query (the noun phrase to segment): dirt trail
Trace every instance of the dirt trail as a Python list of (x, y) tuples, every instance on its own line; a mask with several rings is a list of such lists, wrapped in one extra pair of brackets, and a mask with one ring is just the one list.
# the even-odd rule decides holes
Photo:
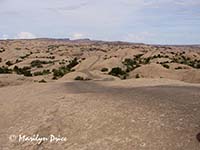
[(87, 78), (94, 79), (99, 77), (95, 76), (91, 73), (90, 72), (93, 66), (97, 63), (98, 63), (101, 57), (101, 56), (98, 55), (96, 60), (91, 63), (86, 69), (80, 70), (80, 72), (84, 73), (89, 77)]

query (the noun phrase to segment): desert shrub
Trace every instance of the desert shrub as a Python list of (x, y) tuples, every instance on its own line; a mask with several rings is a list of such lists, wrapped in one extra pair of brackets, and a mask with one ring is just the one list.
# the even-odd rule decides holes
[(30, 56), (32, 54), (30, 53), (31, 54), (27, 54), (23, 56), (20, 56), (21, 59), (24, 59)]
[(103, 68), (102, 67), (101, 72), (107, 72), (108, 70), (108, 68)]
[(15, 50), (21, 50), (21, 48), (15, 48)]
[(85, 81), (92, 80), (90, 78), (86, 78), (79, 76), (78, 76), (74, 78), (74, 80), (78, 80)]
[(5, 50), (2, 46), (0, 49), (0, 53), (4, 52)]
[(170, 66), (166, 64), (163, 63), (162, 66), (168, 69), (170, 68)]
[(61, 65), (66, 64), (64, 63), (66, 62), (62, 61), (58, 63)]
[(183, 68), (179, 66), (175, 68), (176, 70), (183, 69)]
[(197, 69), (200, 69), (200, 64), (199, 62), (196, 66)]
[(34, 76), (47, 75), (51, 73), (50, 70), (44, 70), (42, 71), (34, 72)]
[(137, 64), (138, 63), (134, 60), (129, 58), (126, 58), (122, 63), (126, 66), (132, 66)]
[(140, 78), (139, 74), (136, 74), (135, 78)]
[(22, 62), (22, 60), (18, 59), (14, 62), (17, 63)]
[(53, 79), (57, 79), (64, 76), (66, 74), (75, 70), (71, 69), (76, 66), (78, 63), (79, 65), (78, 60), (79, 59), (75, 58), (71, 61), (70, 61), (68, 65), (66, 66), (59, 67), (58, 69), (54, 69), (52, 70), (53, 72)]
[(145, 64), (149, 64), (151, 59), (151, 57), (147, 57), (149, 58), (144, 58), (143, 63)]
[(169, 58), (169, 56), (167, 55), (165, 55), (164, 58)]
[(60, 45), (48, 45), (48, 50), (54, 50), (60, 47)]
[(163, 57), (159, 54), (156, 56), (159, 58)]
[(3, 66), (1, 67), (0, 68), (0, 74), (8, 74), (12, 73), (12, 70), (4, 66)]
[(126, 72), (125, 72), (119, 67), (114, 67), (116, 68), (112, 68), (112, 69), (109, 73), (109, 75), (111, 75), (119, 77), (126, 74)]
[(47, 58), (51, 59), (55, 59), (55, 56), (50, 56)]
[(64, 66), (60, 67), (58, 69), (54, 69), (52, 70), (53, 72), (53, 79), (56, 79), (62, 77), (66, 74), (70, 72), (69, 68), (68, 68)]
[(13, 70), (15, 70), (13, 71), (20, 75), (24, 74), (22, 75), (30, 77), (32, 76), (32, 74), (30, 70), (31, 68), (30, 67), (26, 67), (20, 68), (16, 66), (15, 66)]
[(11, 61), (7, 61), (6, 64), (6, 65), (10, 66), (13, 65)]
[[(128, 58), (127, 58), (122, 62), (126, 67), (126, 72), (129, 72), (140, 66), (138, 62), (136, 60)], [(141, 58), (139, 56), (141, 55), (137, 56), (139, 58)], [(139, 60), (139, 61), (140, 61), (141, 60)]]
[(194, 59), (196, 60), (192, 60), (191, 58), (183, 56), (177, 58), (173, 58), (172, 62), (179, 63), (180, 64), (184, 64), (194, 68), (199, 69), (200, 67), (200, 60)]
[(31, 67), (33, 67), (42, 68), (43, 66), (41, 65), (46, 64), (54, 63), (51, 61), (45, 61), (37, 60), (33, 60), (31, 63)]
[(43, 79), (38, 82), (40, 83), (45, 83), (48, 82)]
[(72, 61), (71, 60), (67, 66), (68, 69), (70, 70), (74, 67), (79, 64), (77, 57), (76, 59), (75, 57)]
[(84, 80), (84, 78), (80, 76), (78, 76), (73, 79), (75, 80)]
[(141, 58), (141, 56), (145, 55), (143, 54), (137, 54), (139, 55), (135, 55), (136, 60), (137, 59)]

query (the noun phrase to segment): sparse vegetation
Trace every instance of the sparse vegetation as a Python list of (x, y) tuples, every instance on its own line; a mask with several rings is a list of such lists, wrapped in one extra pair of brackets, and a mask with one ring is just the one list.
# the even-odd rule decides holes
[(51, 74), (50, 70), (45, 70), (36, 72), (32, 73), (34, 74), (34, 76), (46, 75)]
[(59, 45), (48, 45), (48, 50), (50, 51), (51, 50), (55, 50), (61, 46)]
[(73, 79), (75, 80), (84, 80), (84, 78), (80, 76), (78, 76)]
[(71, 60), (67, 66), (68, 69), (70, 70), (74, 67), (79, 64), (78, 59), (75, 57), (72, 61)]
[(82, 76), (78, 76), (74, 78), (74, 80), (87, 81), (92, 79), (81, 77)]
[(135, 78), (140, 78), (139, 74), (136, 74)]
[(4, 52), (5, 50), (5, 48), (1, 47), (0, 49), (0, 53)]
[(58, 69), (54, 69), (52, 70), (53, 72), (53, 79), (57, 79), (62, 77), (66, 74), (70, 72), (69, 68), (68, 68), (64, 66), (60, 67)]
[(7, 67), (3, 66), (1, 67), (0, 68), (0, 74), (8, 74), (12, 73), (12, 70)]
[(10, 66), (14, 64), (10, 61), (8, 61), (7, 60), (6, 65)]
[(122, 62), (126, 67), (126, 72), (129, 72), (135, 69), (137, 64), (137, 61), (134, 60), (129, 58), (127, 58)]
[(78, 59), (76, 58), (75, 57), (72, 61), (71, 60), (67, 66), (62, 66), (57, 69), (53, 69), (52, 72), (53, 70), (53, 79), (57, 79), (62, 77), (66, 74), (75, 70), (71, 69), (76, 66), (78, 63)]
[(120, 77), (122, 79), (127, 79), (125, 78), (129, 75), (119, 67), (114, 67), (116, 68), (112, 68), (112, 69), (108, 74), (113, 76)]
[(40, 83), (46, 83), (48, 82), (43, 79), (38, 82)]
[(30, 56), (32, 54), (30, 53), (31, 54), (27, 54), (23, 56), (20, 56), (21, 59), (24, 59)]
[(200, 69), (200, 60), (194, 59), (196, 60), (192, 60), (192, 59), (181, 54), (179, 56), (178, 54), (176, 58), (175, 56), (172, 60), (172, 62), (176, 63), (183, 64), (187, 65), (196, 69)]
[(15, 48), (15, 50), (21, 50), (21, 48)]
[(174, 69), (176, 70), (184, 69), (181, 67), (179, 66)]
[(31, 71), (30, 70), (31, 68), (30, 67), (26, 67), (20, 68), (17, 66), (15, 66), (13, 70), (15, 72), (20, 75), (25, 75), (23, 76), (31, 77), (32, 75)]
[(164, 63), (160, 64), (165, 68), (169, 69), (170, 67), (170, 66)]
[(18, 63), (23, 61), (20, 59), (16, 59), (15, 63)]
[(43, 64), (52, 64), (54, 62), (52, 61), (43, 61), (39, 60), (35, 60), (31, 62), (31, 67), (33, 67), (42, 68), (43, 66)]
[(108, 70), (108, 68), (103, 68), (102, 67), (101, 72), (107, 72)]

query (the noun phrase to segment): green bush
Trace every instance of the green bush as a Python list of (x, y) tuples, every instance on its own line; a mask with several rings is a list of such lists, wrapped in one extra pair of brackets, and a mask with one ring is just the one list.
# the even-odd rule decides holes
[(0, 53), (4, 52), (5, 50), (2, 46), (0, 49)]
[(44, 71), (39, 72), (41, 71), (35, 72), (34, 71), (34, 76), (47, 75), (51, 73), (50, 70), (42, 70)]
[(84, 78), (80, 76), (78, 76), (73, 79), (75, 80), (84, 80)]
[(3, 66), (1, 67), (0, 68), (0, 74), (8, 74), (12, 73), (12, 70), (4, 66)]
[(13, 65), (11, 61), (7, 61), (6, 64), (6, 65), (10, 66)]
[(23, 56), (20, 56), (21, 59), (24, 59), (30, 56), (32, 54), (27, 54)]
[(126, 71), (125, 73), (120, 67), (114, 67), (116, 68), (112, 68), (112, 69), (109, 73), (109, 75), (111, 75), (119, 77), (123, 75), (126, 75)]
[(170, 68), (170, 66), (166, 64), (161, 64), (162, 66), (168, 69)]
[(78, 80), (85, 81), (90, 80), (92, 79), (81, 77), (82, 76), (78, 76), (74, 78), (74, 80)]
[(61, 78), (62, 77), (66, 74), (70, 72), (69, 68), (68, 68), (64, 66), (60, 67), (58, 69), (54, 69), (52, 70), (53, 72), (53, 79)]
[(17, 50), (21, 50), (21, 48), (14, 48)]
[(139, 74), (136, 74), (135, 78), (140, 78)]
[(122, 63), (126, 66), (132, 66), (137, 64), (138, 63), (134, 60), (129, 58), (126, 58)]
[(200, 69), (200, 64), (199, 62), (196, 66), (197, 69)]
[(183, 68), (179, 66), (175, 68), (176, 70), (183, 69)]
[(33, 60), (31, 63), (31, 67), (33, 67), (42, 68), (43, 66), (41, 65), (46, 64), (54, 63), (51, 61), (45, 61), (37, 60)]
[(151, 59), (153, 58), (149, 57), (148, 58), (144, 58), (143, 64), (144, 63), (145, 64), (149, 64)]
[(101, 72), (107, 72), (108, 70), (108, 68), (103, 68), (102, 67)]
[(177, 58), (174, 57), (172, 61), (173, 62), (181, 64), (184, 64), (194, 68), (199, 69), (200, 67), (200, 60), (194, 59), (196, 60), (192, 60), (191, 58), (183, 56), (179, 56), (181, 57), (175, 57)]
[(67, 66), (68, 69), (70, 70), (74, 67), (79, 64), (77, 57), (76, 59), (75, 57), (72, 61), (71, 60)]
[(30, 70), (31, 68), (30, 67), (26, 67), (20, 68), (16, 66), (15, 66), (13, 70), (15, 70), (13, 71), (20, 75), (24, 74), (22, 75), (30, 77), (32, 76), (32, 74)]
[(40, 83), (45, 83), (47, 82), (43, 79), (38, 82)]
[(144, 54), (137, 54), (139, 55), (135, 55), (136, 60), (137, 59), (140, 59)]
[[(127, 58), (122, 62), (126, 67), (126, 72), (129, 72), (140, 66), (139, 64), (140, 63), (136, 61), (136, 60), (128, 58)], [(139, 55), (137, 55), (137, 59), (138, 59), (142, 56)]]
[(52, 70), (53, 72), (53, 79), (56, 79), (62, 77), (66, 74), (75, 70), (71, 69), (76, 66), (78, 63), (79, 65), (78, 60), (79, 59), (75, 58), (71, 61), (70, 61), (68, 65), (66, 66), (59, 67), (58, 69), (54, 69)]

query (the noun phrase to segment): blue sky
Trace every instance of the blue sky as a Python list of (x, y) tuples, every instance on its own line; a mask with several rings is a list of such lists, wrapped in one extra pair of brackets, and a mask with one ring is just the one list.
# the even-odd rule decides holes
[(72, 39), (87, 38), (99, 40), (106, 40), (113, 41), (118, 40), (122, 41), (139, 42), (154, 44), (200, 44), (200, 0), (100, 0), (31, 0), (0, 0), (0, 39), (14, 38), (18, 39), (23, 38), (38, 38), (42, 37), (57, 38), (70, 38)]

